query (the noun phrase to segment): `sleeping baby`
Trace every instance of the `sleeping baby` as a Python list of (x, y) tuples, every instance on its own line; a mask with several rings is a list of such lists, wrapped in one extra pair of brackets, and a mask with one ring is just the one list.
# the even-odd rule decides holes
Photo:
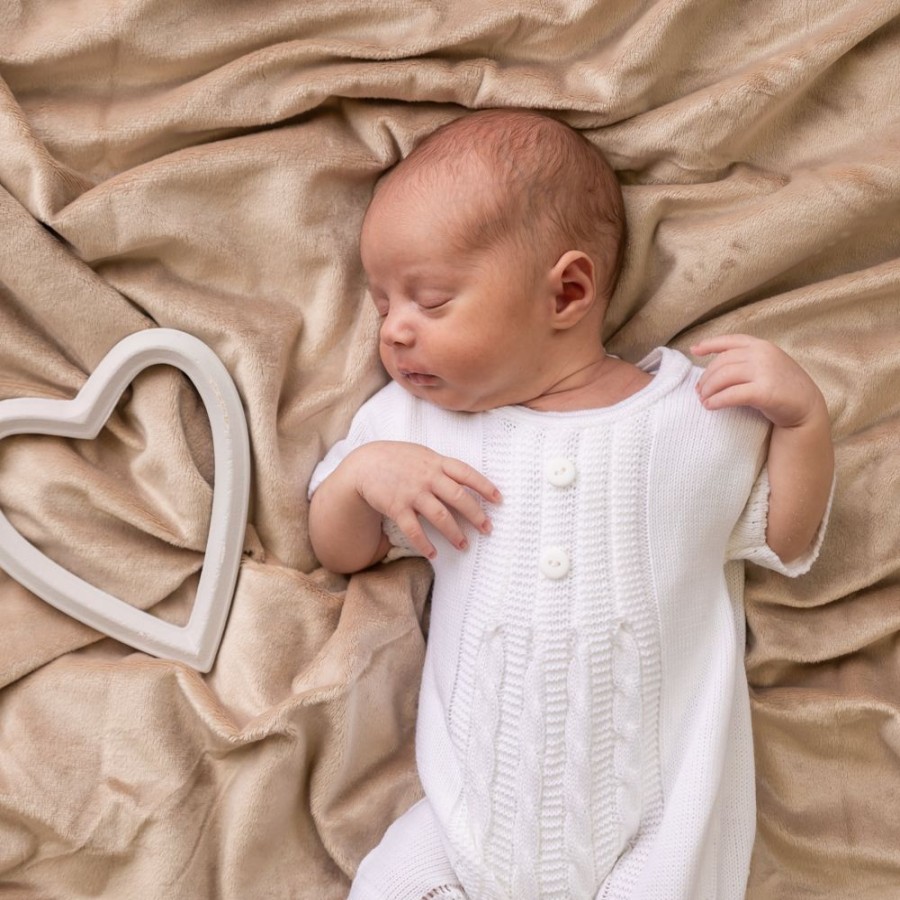
[(755, 829), (754, 770), (748, 693), (744, 667), (743, 566), (746, 559), (793, 577), (808, 570), (819, 550), (831, 497), (833, 456), (825, 399), (805, 372), (776, 346), (747, 335), (727, 335), (692, 346), (694, 356), (716, 355), (704, 371), (675, 349), (657, 347), (636, 365), (606, 353), (601, 338), (603, 318), (621, 267), (624, 241), (623, 197), (611, 167), (583, 135), (554, 119), (532, 112), (492, 110), (466, 115), (431, 134), (381, 181), (363, 222), (360, 253), (380, 325), (380, 355), (392, 381), (360, 408), (346, 437), (319, 463), (311, 483), (310, 538), (320, 562), (334, 572), (351, 573), (393, 556), (415, 553), (431, 560), (436, 579), (417, 721), (416, 757), (425, 797), (396, 821), (361, 864), (349, 895), (353, 900), (657, 898), (661, 900), (737, 900), (744, 896)]

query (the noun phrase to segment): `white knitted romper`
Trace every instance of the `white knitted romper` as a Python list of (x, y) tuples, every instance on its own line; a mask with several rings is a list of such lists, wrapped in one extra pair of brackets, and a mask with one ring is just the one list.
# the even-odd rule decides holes
[(765, 544), (768, 485), (764, 466), (769, 423), (751, 408), (707, 412), (693, 389), (701, 372), (677, 351), (660, 347), (639, 364), (656, 377), (642, 390), (614, 406), (561, 414), (511, 406), (476, 414), (446, 412), (390, 384), (361, 407), (345, 440), (334, 446), (314, 474), (310, 494), (353, 448), (372, 440), (408, 440), (463, 460), (482, 472), (502, 491), (503, 502), (490, 510), (494, 530), (486, 537), (469, 530), (470, 549), (458, 553), (433, 531), (435, 583), (417, 726), (417, 763), (426, 799), (401, 818), (363, 864), (351, 897), (414, 900), (429, 896), (495, 900), (658, 898), (662, 900), (740, 900), (744, 894), (755, 827), (754, 773), (748, 695), (744, 669), (743, 562), (746, 558), (794, 576), (806, 570), (817, 554), (825, 524), (808, 556), (785, 567)]

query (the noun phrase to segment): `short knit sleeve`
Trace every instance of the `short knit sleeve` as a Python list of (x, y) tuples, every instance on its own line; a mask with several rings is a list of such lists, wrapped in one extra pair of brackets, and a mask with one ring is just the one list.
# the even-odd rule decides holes
[(806, 573), (818, 557), (829, 519), (834, 493), (834, 480), (825, 512), (810, 546), (804, 554), (786, 565), (766, 543), (766, 533), (770, 490), (767, 465), (763, 465), (749, 496), (747, 503), (730, 537), (726, 555), (729, 560), (746, 560), (790, 577), (795, 577)]
[(374, 427), (377, 420), (373, 417), (371, 407), (372, 399), (359, 409), (353, 419), (347, 436), (332, 446), (325, 456), (317, 465), (312, 474), (308, 488), (308, 499), (311, 499), (314, 493), (326, 478), (332, 474), (349, 454), (355, 449), (378, 438)]
[[(351, 452), (359, 447), (376, 440), (404, 440), (408, 438), (403, 427), (402, 404), (395, 401), (405, 399), (398, 394), (397, 385), (388, 385), (363, 404), (353, 418), (347, 436), (333, 445), (313, 471), (308, 488), (308, 498), (311, 499), (316, 490), (338, 467)], [(392, 546), (384, 561), (388, 561), (405, 556), (422, 555), (408, 543), (400, 528), (386, 517), (383, 521), (383, 529)]]

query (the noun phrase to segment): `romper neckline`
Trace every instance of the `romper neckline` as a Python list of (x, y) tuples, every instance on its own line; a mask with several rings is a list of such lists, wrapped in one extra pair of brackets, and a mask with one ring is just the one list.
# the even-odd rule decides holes
[(535, 410), (522, 405), (505, 406), (485, 411), (483, 415), (499, 418), (531, 421), (553, 419), (574, 424), (586, 424), (605, 423), (625, 418), (645, 409), (683, 382), (693, 365), (682, 352), (663, 346), (654, 349), (637, 363), (638, 368), (654, 376), (650, 382), (630, 396), (608, 406), (566, 411)]

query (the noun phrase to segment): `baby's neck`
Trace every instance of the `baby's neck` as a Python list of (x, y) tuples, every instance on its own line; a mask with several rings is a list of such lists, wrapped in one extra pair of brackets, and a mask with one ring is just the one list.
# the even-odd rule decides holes
[(566, 375), (537, 397), (524, 403), (526, 407), (541, 411), (571, 411), (607, 407), (623, 401), (649, 384), (653, 376), (634, 365), (618, 358), (604, 354), (604, 356), (588, 365)]

